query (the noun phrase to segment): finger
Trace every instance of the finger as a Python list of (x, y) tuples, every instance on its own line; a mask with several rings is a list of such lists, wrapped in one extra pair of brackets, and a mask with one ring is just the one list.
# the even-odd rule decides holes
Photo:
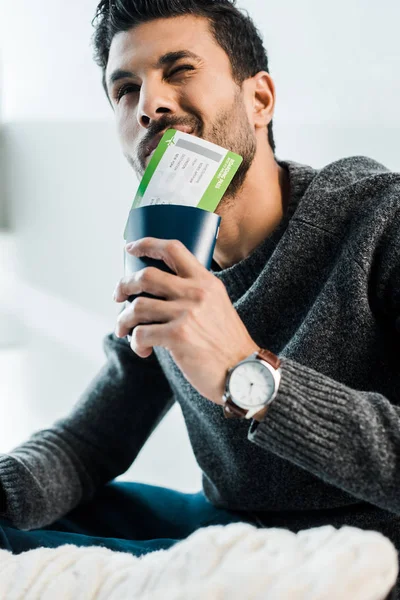
[(177, 240), (164, 240), (148, 237), (134, 242), (133, 245), (128, 244), (125, 251), (137, 257), (146, 256), (158, 260), (164, 261), (167, 266), (179, 276), (183, 278), (193, 277), (200, 270), (206, 270), (190, 251), (185, 247), (183, 243)]
[(122, 311), (118, 317), (115, 332), (117, 337), (122, 338), (128, 335), (134, 328), (140, 324), (155, 323), (166, 323), (172, 320), (178, 315), (179, 307), (174, 303), (161, 300), (138, 297), (128, 306)]
[(154, 346), (163, 346), (167, 348), (165, 341), (167, 338), (167, 329), (170, 324), (150, 324), (148, 325), (139, 325), (133, 330), (131, 342), (130, 344), (133, 351), (139, 356), (146, 359), (152, 352)]
[(114, 298), (116, 302), (123, 302), (133, 295), (138, 295), (144, 292), (160, 298), (165, 298), (171, 300), (181, 297), (183, 292), (182, 287), (183, 283), (182, 279), (173, 274), (167, 273), (155, 267), (149, 267), (137, 272), (132, 275), (122, 278), (118, 284), (114, 293)]

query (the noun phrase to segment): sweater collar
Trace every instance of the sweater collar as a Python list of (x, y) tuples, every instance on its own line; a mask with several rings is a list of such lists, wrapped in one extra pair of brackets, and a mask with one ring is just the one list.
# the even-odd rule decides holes
[(213, 274), (223, 281), (233, 302), (238, 299), (252, 284), (261, 271), (287, 229), (288, 225), (307, 189), (316, 175), (318, 171), (310, 167), (291, 161), (285, 161), (277, 160), (278, 164), (287, 171), (289, 177), (290, 191), (289, 202), (282, 220), (272, 233), (263, 240), (260, 245), (253, 250), (247, 257), (235, 264), (225, 269), (218, 270), (216, 263), (213, 261), (212, 270)]

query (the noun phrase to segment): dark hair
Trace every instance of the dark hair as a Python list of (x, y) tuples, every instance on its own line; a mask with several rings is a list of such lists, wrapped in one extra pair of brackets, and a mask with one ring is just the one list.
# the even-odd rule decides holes
[[(253, 76), (260, 71), (269, 71), (267, 54), (260, 34), (251, 18), (236, 7), (236, 0), (101, 0), (97, 8), (92, 24), (96, 28), (93, 36), (94, 56), (95, 61), (103, 70), (103, 86), (106, 91), (105, 73), (108, 61), (110, 46), (115, 35), (120, 32), (128, 30), (140, 24), (160, 18), (167, 18), (188, 15), (200, 16), (209, 20), (211, 31), (216, 41), (229, 57), (231, 63), (233, 78), (238, 85), (242, 84), (244, 80)], [(271, 148), (275, 153), (272, 120), (268, 127), (268, 138)]]

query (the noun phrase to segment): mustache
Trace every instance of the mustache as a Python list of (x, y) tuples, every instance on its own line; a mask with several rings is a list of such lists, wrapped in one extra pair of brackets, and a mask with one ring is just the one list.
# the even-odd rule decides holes
[(165, 130), (173, 128), (176, 126), (187, 126), (193, 129), (193, 132), (201, 137), (202, 131), (202, 125), (200, 121), (194, 117), (192, 118), (182, 118), (180, 119), (162, 118), (158, 121), (150, 125), (145, 136), (138, 145), (137, 150), (137, 154), (140, 161), (144, 166), (146, 150), (153, 138)]

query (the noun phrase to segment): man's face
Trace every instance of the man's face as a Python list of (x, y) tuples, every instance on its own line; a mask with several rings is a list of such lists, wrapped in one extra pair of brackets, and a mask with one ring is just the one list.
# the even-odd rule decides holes
[(177, 128), (222, 146), (243, 156), (243, 162), (230, 187), (229, 196), (234, 196), (242, 184), (256, 153), (256, 138), (254, 129), (251, 125), (251, 107), (246, 105), (242, 90), (233, 79), (229, 58), (213, 37), (206, 19), (191, 16), (157, 19), (116, 35), (112, 41), (106, 73), (108, 93), (115, 113), (118, 131), (124, 154), (140, 179), (150, 160), (152, 151), (166, 129)]

